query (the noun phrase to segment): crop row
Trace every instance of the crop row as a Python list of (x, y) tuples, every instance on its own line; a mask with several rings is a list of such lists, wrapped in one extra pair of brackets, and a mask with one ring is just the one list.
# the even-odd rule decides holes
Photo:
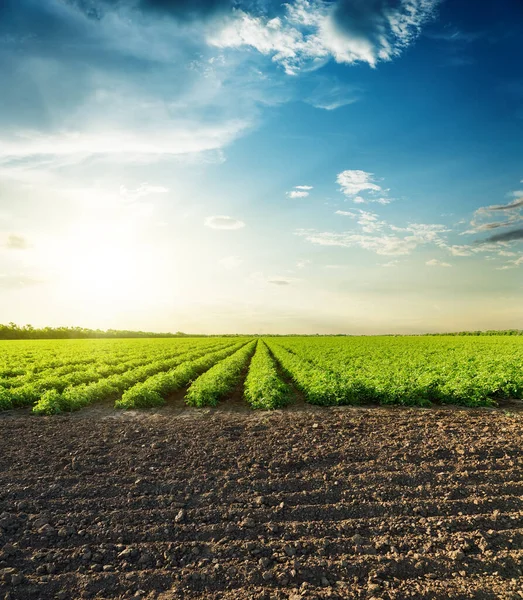
[[(109, 399), (117, 399), (129, 388), (160, 372), (167, 371), (186, 361), (191, 361), (208, 353), (210, 348), (215, 349), (217, 344), (201, 346), (178, 354), (171, 358), (158, 360), (130, 370), (122, 374), (116, 374), (92, 383), (69, 387), (60, 392), (56, 389), (52, 389), (44, 393), (32, 409), (35, 414), (53, 414), (61, 412), (77, 410), (98, 401)], [(228, 341), (226, 345), (231, 345)]]
[(216, 406), (219, 400), (231, 392), (239, 382), (241, 377), (242, 372), (247, 365), (258, 342), (252, 341), (240, 348), (237, 352), (215, 365), (193, 382), (189, 388), (185, 397), (187, 404), (198, 407), (207, 406)]
[(199, 358), (185, 361), (173, 369), (159, 373), (142, 382), (135, 385), (124, 392), (121, 399), (116, 402), (115, 407), (120, 408), (145, 408), (163, 405), (167, 396), (187, 385), (191, 381), (221, 361), (226, 362), (225, 359), (245, 345), (243, 342), (218, 351), (207, 354)]
[(152, 352), (169, 352), (171, 348), (179, 348), (199, 342), (209, 343), (210, 340), (196, 340), (192, 338), (182, 338), (180, 339), (91, 340), (42, 340), (21, 342), (17, 341), (0, 341), (0, 383), (7, 383), (9, 379), (22, 376), (28, 376), (50, 369), (84, 364), (114, 361), (118, 362), (119, 358), (127, 356), (145, 354)]
[[(370, 402), (384, 404), (427, 405), (433, 402), (480, 406), (490, 406), (505, 398), (521, 398), (523, 394), (523, 344), (519, 338), (409, 338), (323, 338), (319, 339), (287, 338), (270, 339), (269, 345), (288, 373), (309, 398), (311, 402), (325, 404), (351, 404), (355, 402)], [(325, 392), (320, 390), (325, 384)]]
[(291, 391), (289, 386), (280, 378), (275, 364), (267, 346), (264, 341), (260, 340), (257, 345), (256, 351), (251, 361), (246, 379), (244, 385), (244, 394), (245, 398), (252, 408), (259, 409), (274, 409), (283, 407), (291, 401)]
[[(166, 353), (157, 350), (149, 353), (139, 352), (123, 352), (96, 358), (92, 357), (79, 362), (69, 362), (65, 364), (40, 370), (36, 369), (28, 371), (22, 375), (0, 380), (0, 387), (11, 389), (55, 378), (59, 378), (65, 382), (65, 386), (80, 383), (84, 373), (86, 378), (84, 382), (89, 380), (89, 375), (97, 373), (104, 376), (124, 371), (129, 368), (155, 360)], [(172, 355), (179, 353), (180, 349), (177, 349)], [(122, 368), (123, 364), (127, 368)]]
[(159, 360), (153, 361), (145, 357), (124, 362), (119, 365), (95, 366), (90, 369), (75, 372), (65, 375), (42, 378), (18, 387), (8, 389), (0, 387), (0, 409), (8, 409), (20, 406), (29, 406), (37, 402), (47, 402), (43, 398), (57, 397), (62, 394), (70, 394), (74, 391), (87, 389), (98, 384), (100, 388), (106, 385), (106, 382), (123, 377), (143, 374), (145, 378), (151, 374), (151, 369), (166, 364), (170, 367), (177, 360), (183, 347), (174, 352), (171, 352)]

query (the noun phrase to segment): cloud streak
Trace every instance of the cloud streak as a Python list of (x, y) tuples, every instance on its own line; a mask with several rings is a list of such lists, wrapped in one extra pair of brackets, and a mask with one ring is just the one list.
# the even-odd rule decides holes
[(482, 240), (475, 242), (478, 244), (494, 243), (503, 242), (509, 242), (523, 240), (523, 228), (513, 230), (493, 235)]
[[(471, 228), (464, 233), (470, 234), (475, 233), (513, 226), (523, 223), (523, 216), (522, 212), (523, 206), (523, 195), (506, 204), (491, 205), (480, 208), (476, 210), (470, 223)], [(494, 215), (505, 219), (493, 221)], [(519, 196), (520, 191), (513, 193)]]
[(442, 267), (449, 268), (453, 266), (450, 263), (446, 262), (436, 259), (431, 259), (425, 262), (425, 264), (430, 267)]
[(24, 250), (29, 249), (30, 245), (26, 238), (20, 235), (10, 234), (7, 239), (6, 246), (8, 249), (17, 250)]
[(210, 216), (205, 219), (205, 226), (213, 229), (222, 230), (237, 230), (245, 227), (245, 223), (243, 221), (235, 219), (229, 216), (223, 216), (219, 215), (217, 216)]

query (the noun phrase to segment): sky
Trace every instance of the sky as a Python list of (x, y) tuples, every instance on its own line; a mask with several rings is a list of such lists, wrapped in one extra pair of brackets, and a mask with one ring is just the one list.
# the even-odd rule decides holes
[(0, 322), (206, 333), (330, 333), (369, 334), (523, 328), (523, 6), (519, 0), (288, 0), (0, 0)]

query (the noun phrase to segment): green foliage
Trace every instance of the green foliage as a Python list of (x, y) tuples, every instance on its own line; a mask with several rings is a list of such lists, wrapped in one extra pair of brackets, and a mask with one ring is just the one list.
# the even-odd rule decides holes
[(11, 399), (9, 394), (5, 389), (1, 388), (0, 389), (0, 410), (8, 410), (12, 408), (12, 404)]
[(44, 393), (41, 397), (37, 405), (33, 409), (34, 414), (49, 415), (61, 413), (65, 410), (65, 405), (63, 397), (61, 393), (54, 389), (51, 389)]
[[(264, 338), (260, 340), (245, 382), (245, 399), (254, 408), (272, 408), (283, 406), (288, 400), (288, 388), (278, 375), (274, 359), (310, 403), (325, 405), (376, 403), (386, 405), (427, 406), (433, 403), (473, 406), (494, 406), (499, 400), (523, 397), (523, 337), (518, 335), (459, 336), (303, 337), (296, 336)], [(0, 410), (33, 405), (35, 413), (48, 414), (79, 409), (92, 403), (107, 400), (123, 408), (161, 406), (169, 394), (193, 382), (186, 399), (195, 406), (214, 405), (234, 388), (254, 347), (246, 345), (250, 338), (200, 338), (113, 340), (56, 340), (0, 341)]]
[(242, 347), (232, 355), (217, 364), (195, 380), (189, 388), (185, 398), (187, 404), (198, 407), (207, 406), (216, 406), (220, 399), (232, 391), (239, 381), (241, 373), (251, 357), (257, 342), (253, 341)]
[(272, 338), (268, 340), (269, 346), (288, 374), (305, 394), (309, 402), (323, 404), (339, 404), (359, 402), (368, 402), (392, 405), (428, 406), (433, 402), (471, 406), (494, 406), (497, 400), (505, 398), (521, 398), (523, 394), (523, 339), (519, 336), (457, 336), (377, 337), (328, 338)]
[(244, 394), (251, 407), (257, 409), (274, 409), (283, 407), (290, 402), (291, 396), (291, 392), (290, 388), (279, 376), (273, 360), (265, 343), (260, 340), (257, 345), (256, 351), (250, 364), (249, 371), (244, 384)]
[(111, 329), (105, 330), (84, 328), (80, 327), (53, 327), (35, 328), (31, 325), (19, 326), (12, 322), (6, 325), (0, 324), (0, 340), (44, 339), (74, 339), (107, 338), (111, 339), (118, 338), (159, 338), (188, 337), (184, 332), (169, 333), (161, 333), (126, 330), (115, 330)]
[[(74, 411), (98, 401), (110, 399), (117, 399), (125, 390), (158, 373), (171, 369), (187, 360), (191, 360), (209, 352), (209, 349), (223, 346), (223, 342), (207, 341), (205, 342), (199, 341), (194, 344), (178, 346), (178, 350), (173, 356), (167, 357), (147, 363), (120, 373), (117, 364), (115, 368), (116, 373), (105, 377), (99, 377), (91, 383), (80, 383), (76, 385), (62, 386), (54, 386), (55, 391), (62, 392), (60, 401), (53, 395), (53, 410), (57, 407), (62, 411)], [(30, 398), (26, 399), (26, 405), (37, 401), (33, 409), (34, 414), (48, 414), (48, 403), (40, 389), (39, 393), (33, 392)], [(19, 389), (15, 389), (12, 393), (16, 395)]]
[(212, 352), (202, 357), (187, 361), (169, 371), (160, 373), (128, 389), (114, 405), (118, 408), (145, 408), (163, 405), (167, 395), (183, 387), (200, 374), (231, 354), (245, 344), (241, 343), (216, 352)]

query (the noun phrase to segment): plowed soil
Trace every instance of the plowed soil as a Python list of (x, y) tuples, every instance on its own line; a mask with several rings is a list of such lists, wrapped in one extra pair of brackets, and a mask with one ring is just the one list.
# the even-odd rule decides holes
[(112, 411), (86, 411), (78, 415), (42, 418), (19, 414), (0, 418), (0, 599), (142, 598), (269, 599), (291, 598), (390, 599), (416, 598), (443, 600), (450, 598), (523, 599), (523, 413), (479, 410), (349, 408), (276, 411), (272, 414), (217, 410), (117, 414)]

